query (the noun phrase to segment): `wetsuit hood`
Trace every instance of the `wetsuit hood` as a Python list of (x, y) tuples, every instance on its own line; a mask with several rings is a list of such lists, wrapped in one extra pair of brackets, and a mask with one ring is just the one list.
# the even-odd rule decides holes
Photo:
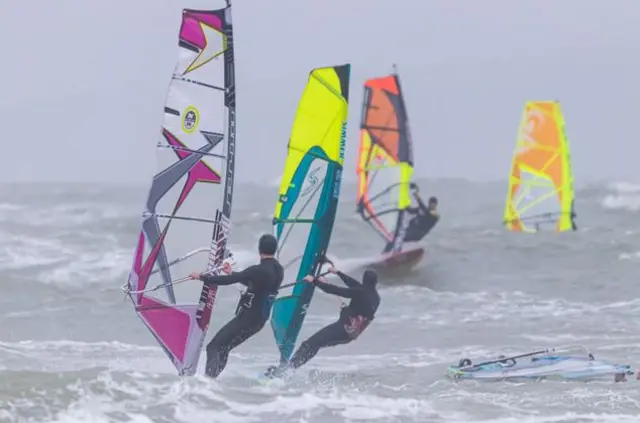
[(269, 255), (272, 256), (276, 254), (278, 244), (277, 239), (273, 235), (269, 234), (265, 234), (260, 237), (258, 246), (259, 254)]
[(377, 273), (373, 270), (366, 270), (363, 275), (363, 285), (368, 288), (375, 288), (377, 284), (378, 277)]

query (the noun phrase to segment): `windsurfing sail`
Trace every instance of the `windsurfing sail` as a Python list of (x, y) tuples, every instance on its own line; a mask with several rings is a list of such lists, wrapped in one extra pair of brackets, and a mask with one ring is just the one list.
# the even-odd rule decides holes
[[(217, 287), (204, 287), (196, 281), (180, 285), (172, 285), (176, 275), (183, 277), (194, 271), (216, 272), (223, 262), (229, 232), (232, 201), (235, 146), (235, 91), (231, 5), (227, 2), (225, 7), (215, 10), (183, 10), (179, 39), (179, 56), (168, 91), (161, 134), (156, 151), (157, 172), (153, 178), (142, 216), (142, 224), (126, 289), (138, 315), (171, 360), (180, 375), (193, 375), (196, 371), (203, 341), (208, 327)], [(202, 244), (211, 246), (203, 250)], [(159, 284), (163, 288), (153, 290)]]
[(410, 184), (413, 172), (413, 152), (407, 114), (398, 75), (394, 73), (385, 77), (370, 79), (365, 82), (363, 105), (360, 128), (360, 142), (356, 172), (358, 177), (357, 210), (363, 219), (372, 226), (395, 251), (401, 251), (409, 216), (405, 209), (411, 206)]
[[(299, 280), (308, 274), (318, 275), (329, 244), (338, 204), (346, 139), (350, 74), (350, 64), (337, 66), (318, 68), (311, 71), (297, 111), (288, 145), (288, 152), (273, 221), (275, 235), (279, 243), (277, 257), (284, 267), (286, 280)], [(271, 320), (272, 330), (281, 355), (281, 362), (287, 362), (290, 358), (314, 291), (314, 285), (299, 283), (293, 286), (293, 291), (289, 293), (281, 292), (281, 296), (275, 300)]]
[(576, 229), (575, 222), (573, 179), (568, 142), (565, 132), (565, 125), (559, 102), (555, 101), (531, 101), (526, 103), (519, 131), (515, 152), (513, 158), (504, 215), (504, 223), (509, 230), (527, 232), (549, 229), (561, 232)]

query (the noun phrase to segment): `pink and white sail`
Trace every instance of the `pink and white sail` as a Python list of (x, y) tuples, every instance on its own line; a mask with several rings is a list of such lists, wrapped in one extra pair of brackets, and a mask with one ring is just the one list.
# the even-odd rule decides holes
[[(226, 5), (216, 10), (183, 10), (179, 39), (179, 56), (169, 88), (164, 111), (164, 120), (156, 151), (156, 169), (142, 215), (142, 222), (127, 287), (138, 315), (170, 358), (180, 375), (192, 375), (196, 372), (201, 349), (207, 331), (217, 289), (204, 286), (198, 281), (177, 285), (170, 283), (195, 271), (217, 272), (223, 261), (230, 227), (235, 149), (235, 92), (233, 35), (230, 4), (227, 0)], [(140, 292), (158, 285), (164, 285), (160, 290)], [(202, 245), (211, 245), (208, 250), (201, 249)], [(209, 254), (196, 254), (204, 250)]]

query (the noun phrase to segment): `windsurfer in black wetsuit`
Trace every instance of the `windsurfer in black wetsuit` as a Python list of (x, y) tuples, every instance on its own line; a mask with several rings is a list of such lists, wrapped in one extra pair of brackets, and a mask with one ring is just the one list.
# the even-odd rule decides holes
[(380, 303), (380, 297), (376, 289), (378, 274), (372, 270), (365, 270), (362, 283), (332, 267), (330, 272), (338, 275), (347, 287), (340, 287), (327, 283), (324, 277), (307, 276), (304, 280), (308, 283), (312, 283), (318, 288), (327, 293), (351, 299), (350, 303), (341, 308), (339, 319), (335, 322), (321, 329), (302, 343), (289, 362), (282, 364), (278, 367), (270, 367), (265, 376), (276, 377), (288, 368), (295, 369), (303, 365), (316, 355), (320, 348), (349, 343), (358, 337), (367, 327), (374, 317)]
[(439, 215), (437, 211), (438, 199), (433, 196), (429, 198), (428, 205), (425, 205), (419, 195), (419, 189), (416, 183), (410, 183), (410, 187), (413, 196), (417, 203), (417, 207), (407, 207), (405, 210), (408, 215), (409, 221), (404, 232), (404, 237), (400, 240), (396, 239), (402, 236), (402, 231), (398, 231), (393, 239), (388, 242), (382, 253), (399, 252), (398, 241), (405, 242), (417, 242), (423, 239), (429, 233), (439, 220)]
[(244, 342), (263, 328), (270, 315), (271, 307), (284, 277), (284, 269), (274, 257), (277, 249), (277, 240), (273, 235), (265, 234), (259, 240), (260, 263), (249, 267), (239, 272), (231, 272), (230, 265), (225, 265), (225, 275), (211, 275), (196, 273), (189, 275), (193, 279), (198, 279), (209, 285), (230, 285), (236, 283), (240, 283), (248, 287), (246, 292), (241, 295), (235, 317), (222, 327), (207, 346), (206, 375), (215, 378), (224, 370), (230, 351)]
[(416, 183), (411, 183), (410, 186), (413, 196), (418, 203), (417, 207), (410, 207), (405, 210), (412, 216), (410, 221), (406, 230), (406, 234), (404, 238), (404, 242), (415, 242), (419, 241), (429, 233), (439, 220), (439, 215), (437, 211), (438, 201), (436, 197), (430, 197), (426, 206), (425, 205), (419, 195), (419, 189)]

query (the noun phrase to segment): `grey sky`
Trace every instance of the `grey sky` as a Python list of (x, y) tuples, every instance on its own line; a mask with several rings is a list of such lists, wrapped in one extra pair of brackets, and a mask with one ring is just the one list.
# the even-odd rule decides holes
[[(598, 179), (639, 180), (637, 163), (640, 152), (635, 123), (640, 110), (640, 2), (636, 0), (385, 0), (279, 0), (235, 0), (234, 5), (238, 118), (237, 176), (240, 181), (273, 179), (280, 174), (296, 105), (311, 67), (352, 62), (351, 102), (346, 174), (353, 179), (363, 79), (388, 73), (393, 62), (398, 63), (412, 128), (419, 177), (506, 178), (522, 108), (527, 99), (558, 99), (562, 101), (577, 181)], [(0, 18), (0, 45), (4, 60), (0, 76), (0, 113), (4, 136), (0, 158), (0, 181), (90, 180), (147, 183), (154, 169), (153, 154), (162, 118), (164, 98), (177, 53), (177, 33), (182, 7), (209, 8), (224, 1), (116, 0), (5, 0)]]

